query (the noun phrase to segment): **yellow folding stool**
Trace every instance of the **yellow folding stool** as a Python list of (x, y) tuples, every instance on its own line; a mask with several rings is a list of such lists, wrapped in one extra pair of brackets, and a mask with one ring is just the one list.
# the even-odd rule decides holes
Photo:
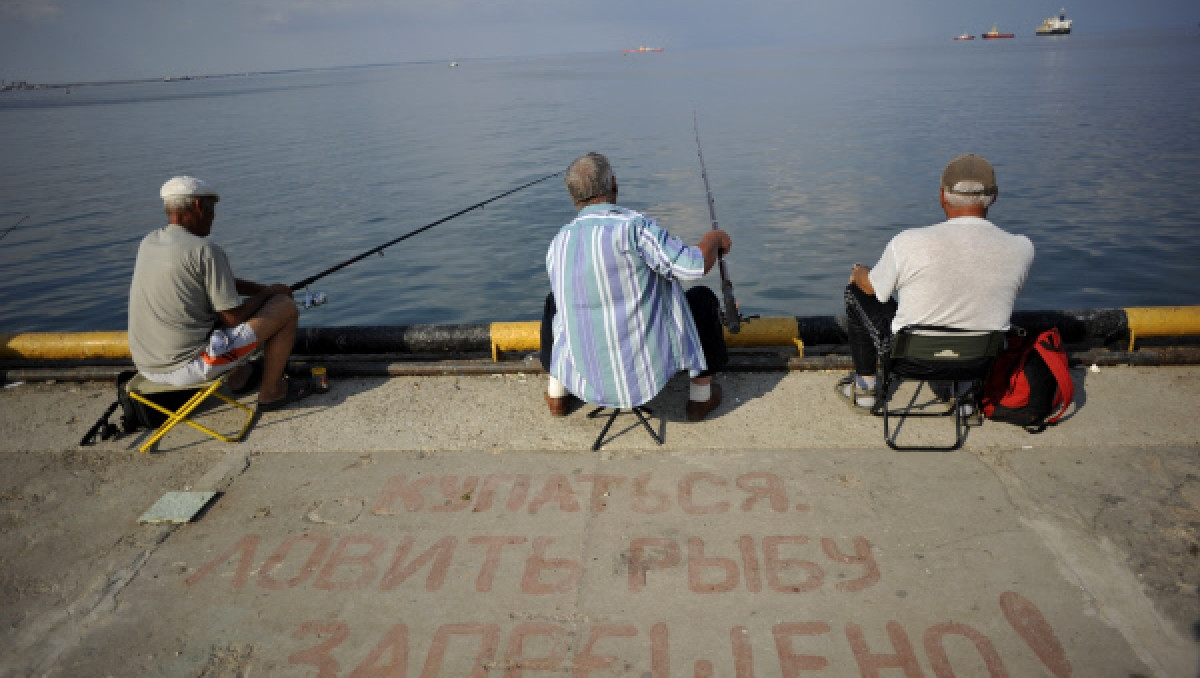
[[(167, 416), (167, 418), (140, 448), (140, 452), (145, 453), (174, 427), (182, 422), (212, 437), (225, 442), (238, 442), (244, 437), (253, 421), (255, 410), (234, 399), (218, 391), (227, 375), (222, 375), (212, 380), (184, 387), (178, 387), (149, 380), (139, 373), (127, 382), (125, 387), (131, 398)], [(234, 436), (227, 436), (212, 430), (190, 419), (190, 414), (212, 395), (248, 413), (241, 430)], [(154, 395), (170, 392), (199, 389), (196, 394), (179, 407), (173, 411), (151, 400)]]

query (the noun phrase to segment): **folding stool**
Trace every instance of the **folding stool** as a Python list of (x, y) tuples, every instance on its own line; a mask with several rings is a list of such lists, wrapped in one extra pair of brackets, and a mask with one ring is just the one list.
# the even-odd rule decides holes
[[(166, 419), (140, 448), (140, 452), (145, 453), (179, 423), (184, 423), (212, 437), (225, 442), (238, 442), (245, 436), (254, 418), (255, 410), (231, 397), (219, 392), (226, 374), (205, 382), (184, 387), (178, 387), (149, 380), (139, 373), (127, 382), (125, 387), (129, 396), (136, 401), (166, 415)], [(240, 432), (233, 436), (223, 435), (192, 420), (190, 416), (200, 405), (210, 397), (216, 397), (248, 414)], [(172, 410), (152, 400), (153, 396), (172, 392), (196, 390), (195, 394), (177, 409)]]

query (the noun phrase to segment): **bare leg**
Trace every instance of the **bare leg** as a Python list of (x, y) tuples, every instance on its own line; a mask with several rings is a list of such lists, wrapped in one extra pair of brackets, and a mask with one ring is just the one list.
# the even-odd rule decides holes
[(290, 297), (278, 295), (271, 298), (246, 322), (254, 331), (265, 353), (263, 361), (262, 385), (259, 391), (259, 404), (268, 403), (281, 398), (287, 394), (287, 384), (282, 377), (295, 340), (299, 314), (294, 302)]
[(226, 382), (234, 391), (242, 388), (249, 381), (252, 371), (249, 363), (243, 363), (228, 373), (228, 378)]

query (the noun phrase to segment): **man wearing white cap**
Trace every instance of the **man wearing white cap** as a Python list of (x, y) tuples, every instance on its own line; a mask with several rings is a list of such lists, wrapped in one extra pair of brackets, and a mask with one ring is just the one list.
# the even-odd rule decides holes
[[(207, 240), (212, 227), (219, 195), (208, 182), (189, 176), (176, 176), (166, 182), (160, 191), (169, 224), (146, 235), (140, 244), (130, 290), (129, 313), (129, 345), (135, 365), (147, 379), (182, 387), (206, 381), (237, 368), (230, 376), (229, 386), (237, 393), (244, 393), (255, 387), (256, 376), (262, 379), (258, 397), (259, 410), (274, 410), (310, 395), (312, 387), (308, 380), (288, 380), (283, 373), (293, 345), (299, 317), (289, 286), (281, 284), (267, 286), (235, 278), (223, 248)], [(251, 353), (260, 346), (265, 354), (261, 365), (242, 365)]]
[(855, 263), (845, 294), (849, 341), (855, 372), (838, 383), (839, 393), (859, 407), (872, 408), (875, 404), (875, 376), (877, 349), (898, 329), (912, 325), (938, 325), (970, 330), (1007, 330), (1015, 300), (1026, 279), (1034, 257), (1034, 247), (1026, 236), (1009, 234), (985, 219), (998, 194), (993, 166), (981, 156), (967, 153), (954, 158), (946, 167), (941, 178), (940, 203), (948, 220), (931, 226), (903, 231), (889, 242), (874, 269)]

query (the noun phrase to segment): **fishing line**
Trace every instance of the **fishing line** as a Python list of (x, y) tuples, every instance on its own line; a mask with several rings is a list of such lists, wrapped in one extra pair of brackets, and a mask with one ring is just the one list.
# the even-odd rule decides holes
[(318, 280), (376, 253), (381, 253), (384, 249), (423, 232), (497, 200), (564, 173), (565, 169), (526, 183), (463, 209), (457, 212), (414, 230), (329, 268), (319, 273), (291, 285), (291, 289), (295, 291), (305, 287)]
[(11, 227), (2, 234), (0, 234), (0, 239), (2, 239), (15, 229), (29, 217), (26, 214)]

